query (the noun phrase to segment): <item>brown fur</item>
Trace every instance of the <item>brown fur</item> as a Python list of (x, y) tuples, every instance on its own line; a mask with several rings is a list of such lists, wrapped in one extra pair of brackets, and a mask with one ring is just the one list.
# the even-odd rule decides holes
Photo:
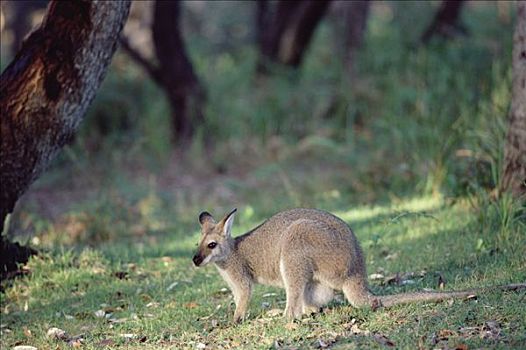
[[(199, 217), (202, 230), (202, 236), (198, 251), (193, 259), (196, 266), (201, 266), (213, 262), (233, 292), (236, 308), (233, 321), (238, 322), (243, 319), (247, 310), (253, 285), (258, 283), (285, 288), (287, 297), (285, 316), (289, 318), (297, 318), (304, 314), (316, 311), (332, 299), (334, 290), (341, 290), (349, 302), (356, 307), (370, 306), (374, 308), (418, 301), (433, 301), (470, 295), (477, 291), (447, 292), (428, 292), (408, 293), (385, 296), (375, 296), (368, 290), (365, 262), (359, 243), (349, 226), (339, 218), (327, 212), (315, 209), (294, 209), (281, 212), (273, 216), (257, 227), (241, 236), (234, 238), (230, 236), (235, 209), (217, 223), (209, 213), (203, 212)], [(525, 288), (526, 284), (512, 285), (519, 288)], [(503, 288), (512, 289), (509, 285)]]

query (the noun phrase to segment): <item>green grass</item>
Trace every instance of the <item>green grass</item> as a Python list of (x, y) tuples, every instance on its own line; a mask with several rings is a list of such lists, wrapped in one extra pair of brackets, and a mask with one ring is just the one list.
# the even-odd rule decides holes
[[(42, 348), (68, 348), (66, 342), (47, 338), (46, 331), (53, 326), (63, 329), (71, 336), (81, 336), (85, 349), (97, 349), (103, 340), (111, 340), (109, 348), (194, 348), (198, 342), (213, 348), (245, 347), (266, 349), (278, 344), (313, 348), (320, 341), (347, 348), (382, 347), (377, 337), (386, 336), (399, 348), (413, 348), (417, 343), (425, 347), (466, 345), (472, 347), (518, 348), (526, 341), (524, 292), (491, 292), (482, 294), (475, 300), (459, 300), (435, 304), (422, 303), (378, 311), (352, 309), (340, 296), (320, 314), (290, 325), (281, 316), (269, 315), (269, 310), (283, 309), (285, 297), (283, 290), (260, 286), (255, 289), (247, 321), (240, 325), (230, 324), (234, 307), (230, 293), (225, 290), (226, 285), (213, 267), (193, 268), (191, 258), (198, 238), (197, 225), (180, 228), (175, 226), (160, 233), (137, 240), (112, 241), (94, 248), (53, 250), (31, 260), (27, 267), (31, 275), (15, 280), (2, 296), (2, 346), (7, 348), (20, 343), (33, 345)], [(427, 288), (437, 289), (439, 274), (446, 281), (445, 290), (451, 290), (490, 286), (526, 280), (526, 242), (520, 226), (515, 225), (508, 229), (506, 240), (502, 241), (497, 233), (483, 230), (472, 207), (465, 201), (450, 205), (440, 197), (425, 197), (402, 201), (395, 205), (351, 208), (336, 212), (353, 227), (366, 252), (369, 273), (393, 274), (425, 271), (421, 277), (415, 277), (412, 284), (383, 286), (371, 280), (372, 290), (380, 295)], [(242, 211), (234, 232), (241, 233), (259, 222), (247, 218), (247, 212)], [(494, 338), (485, 333), (486, 322), (496, 321), (501, 333)], [(103, 309), (108, 316), (98, 317), (94, 314)]]
[(194, 15), (208, 25), (203, 30), (184, 33), (196, 70), (207, 89), (206, 121), (189, 149), (173, 151), (169, 141), (169, 109), (160, 90), (122, 54), (117, 54), (107, 77), (73, 145), (68, 145), (49, 170), (29, 189), (10, 221), (10, 232), (18, 241), (30, 243), (42, 252), (25, 266), (26, 276), (4, 282), (1, 295), (0, 349), (29, 344), (43, 349), (75, 346), (46, 336), (51, 326), (67, 331), (68, 340), (82, 338), (81, 348), (149, 349), (212, 348), (385, 348), (392, 342), (395, 348), (523, 348), (526, 341), (525, 292), (487, 292), (473, 299), (439, 303), (422, 303), (375, 311), (350, 308), (341, 295), (321, 313), (290, 325), (278, 314), (284, 307), (285, 291), (261, 286), (255, 289), (247, 321), (238, 326), (230, 323), (234, 310), (232, 297), (214, 267), (195, 269), (190, 261), (199, 238), (197, 216), (203, 209), (219, 216), (238, 206), (234, 233), (241, 234), (276, 212), (291, 207), (315, 207), (336, 213), (351, 225), (366, 252), (368, 273), (389, 276), (415, 273), (406, 284), (370, 282), (371, 289), (379, 295), (438, 288), (440, 278), (445, 282), (445, 291), (526, 282), (526, 214), (524, 203), (506, 196), (494, 198), (491, 190), (499, 183), (507, 115), (510, 101), (512, 22), (498, 19), (493, 3), (471, 2), (462, 17), (471, 35), (448, 42), (435, 41), (425, 48), (414, 45), (436, 8), (429, 2), (376, 3), (370, 18), (365, 45), (357, 58), (357, 77), (351, 84), (344, 77), (333, 27), (325, 22), (319, 27), (301, 70), (254, 81), (256, 54), (250, 38), (250, 2), (218, 3), (213, 10)]

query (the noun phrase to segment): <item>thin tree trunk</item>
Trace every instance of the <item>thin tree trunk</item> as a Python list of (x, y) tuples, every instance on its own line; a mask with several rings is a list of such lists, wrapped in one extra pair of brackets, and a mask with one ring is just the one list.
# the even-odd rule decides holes
[(174, 136), (182, 141), (188, 141), (195, 132), (198, 125), (203, 123), (204, 117), (202, 108), (205, 100), (204, 91), (200, 84), (184, 49), (184, 45), (179, 27), (180, 9), (180, 1), (165, 1), (157, 0), (155, 4), (152, 31), (156, 54), (159, 62), (159, 70), (163, 79), (163, 85), (169, 99), (172, 110), (172, 123)]
[(443, 0), (439, 9), (430, 25), (421, 37), (421, 42), (425, 44), (434, 36), (437, 35), (446, 38), (451, 38), (456, 36), (459, 34), (466, 34), (466, 29), (460, 22), (460, 16), (461, 10), (465, 2), (464, 0)]
[(258, 72), (263, 73), (268, 73), (268, 67), (276, 63), (290, 66), (295, 68), (300, 65), (310, 42), (315, 29), (327, 10), (331, 0), (318, 0), (314, 1), (304, 0), (280, 0), (274, 10), (267, 5), (259, 4), (259, 8), (257, 12), (258, 33), (262, 33), (259, 41), (260, 59), (258, 65)]
[(516, 197), (520, 197), (526, 195), (526, 1), (517, 1), (517, 10), (516, 27), (514, 35), (514, 41), (512, 65), (513, 78), (511, 107), (508, 125), (508, 130), (506, 139), (503, 175), (501, 186), (501, 191), (509, 191)]
[[(127, 17), (130, 5), (130, 1), (90, 1), (86, 0), (62, 1), (57, 0), (50, 3), (47, 14), (41, 25), (24, 43), (21, 49), (0, 77), (0, 109), (1, 113), (0, 128), (1, 143), (0, 156), (0, 220), (3, 228), (7, 214), (12, 212), (18, 199), (35, 179), (43, 172), (49, 163), (74, 134), (104, 77), (116, 48), (117, 39)], [(8, 242), (0, 235), (0, 253), (2, 259), (0, 268), (5, 268), (9, 262), (5, 260), (4, 250)]]
[(256, 42), (259, 47), (263, 47), (265, 38), (268, 28), (267, 29), (269, 18), (269, 2), (266, 0), (257, 0), (256, 3), (255, 13), (256, 15)]
[(257, 14), (258, 20), (255, 22), (261, 27), (257, 28), (258, 33), (261, 33), (259, 43), (260, 56), (258, 64), (258, 72), (265, 74), (269, 72), (269, 66), (278, 62), (278, 55), (280, 44), (283, 34), (294, 15), (300, 7), (303, 0), (280, 0), (274, 7), (268, 6), (273, 4), (262, 5), (260, 0)]
[(365, 32), (367, 25), (367, 20), (370, 7), (370, 1), (366, 0), (357, 0), (345, 3), (346, 25), (346, 52), (345, 65), (349, 76), (351, 77), (354, 73), (357, 50), (363, 45)]
[(298, 67), (301, 63), (304, 57), (305, 52), (311, 40), (314, 31), (326, 12), (330, 4), (330, 0), (319, 0), (315, 1), (303, 1), (296, 14), (292, 18), (282, 36), (280, 41), (278, 57), (281, 63), (294, 67)]

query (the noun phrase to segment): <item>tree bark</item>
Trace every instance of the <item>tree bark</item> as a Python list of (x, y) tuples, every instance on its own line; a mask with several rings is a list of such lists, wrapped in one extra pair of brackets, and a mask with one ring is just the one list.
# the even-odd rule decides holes
[(505, 149), (503, 176), (501, 183), (501, 191), (510, 191), (516, 198), (526, 195), (526, 1), (517, 1), (517, 20), (514, 36), (514, 40), (512, 66), (513, 81), (512, 86), (512, 98), (508, 126)]
[(456, 36), (459, 34), (466, 34), (466, 29), (460, 22), (460, 16), (461, 10), (465, 2), (464, 0), (443, 0), (439, 9), (430, 25), (421, 37), (421, 42), (425, 44), (428, 43), (431, 38), (436, 35), (446, 38), (451, 38)]
[(275, 10), (266, 5), (260, 4), (257, 13), (257, 22), (260, 27), (256, 31), (261, 34), (259, 42), (260, 58), (258, 65), (258, 72), (263, 73), (268, 73), (268, 66), (277, 63), (290, 66), (296, 68), (300, 65), (310, 42), (315, 29), (326, 12), (330, 4), (330, 0), (318, 0), (314, 1), (304, 0), (280, 0), (277, 4)]
[[(49, 163), (74, 134), (104, 77), (116, 48), (117, 39), (127, 17), (130, 4), (129, 0), (121, 1), (86, 0), (64, 1), (57, 1), (49, 3), (48, 11), (40, 27), (25, 40), (21, 49), (0, 77), (0, 109), (1, 113), (0, 130), (1, 141), (0, 158), (0, 218), (3, 228), (7, 214), (12, 212), (18, 199), (35, 179), (43, 172)], [(4, 256), (4, 239), (0, 234), (0, 255)]]

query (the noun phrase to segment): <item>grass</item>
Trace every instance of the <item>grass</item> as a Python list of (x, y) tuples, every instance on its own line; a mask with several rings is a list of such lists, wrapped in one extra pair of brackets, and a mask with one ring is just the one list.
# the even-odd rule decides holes
[[(475, 300), (458, 300), (436, 304), (417, 304), (376, 311), (353, 309), (346, 304), (341, 295), (320, 314), (290, 325), (273, 312), (283, 309), (285, 297), (283, 290), (262, 286), (255, 289), (248, 320), (239, 326), (231, 324), (234, 306), (230, 293), (225, 290), (226, 285), (213, 267), (193, 268), (191, 258), (198, 238), (197, 225), (179, 227), (172, 221), (166, 230), (139, 239), (111, 241), (96, 248), (54, 249), (30, 261), (26, 268), (31, 272), (30, 276), (16, 280), (2, 295), (2, 348), (22, 343), (44, 348), (69, 348), (65, 341), (48, 338), (45, 334), (50, 327), (57, 327), (66, 331), (69, 336), (82, 338), (82, 348), (95, 349), (106, 343), (108, 348), (195, 348), (199, 342), (211, 348), (227, 348), (318, 347), (324, 343), (345, 348), (382, 347), (382, 342), (391, 341), (397, 348), (458, 346), (464, 344), (471, 347), (519, 348), (526, 340), (524, 292), (504, 293), (497, 291), (482, 294)], [(401, 201), (395, 205), (354, 208), (338, 212), (354, 229), (366, 252), (369, 273), (380, 273), (387, 276), (397, 273), (416, 273), (410, 284), (381, 284), (375, 280), (370, 282), (375, 294), (389, 294), (426, 288), (437, 289), (439, 276), (446, 281), (445, 290), (474, 288), (526, 281), (525, 237), (518, 228), (509, 230), (507, 240), (501, 241), (496, 233), (482, 230), (471, 205), (466, 201), (450, 205), (442, 197), (424, 197)], [(258, 223), (242, 211), (234, 231), (240, 233)], [(499, 334), (493, 334), (487, 323), (496, 322)]]
[[(496, 18), (494, 4), (471, 2), (463, 18), (471, 36), (420, 48), (413, 45), (435, 9), (429, 2), (376, 3), (371, 14), (365, 45), (357, 59), (357, 78), (350, 84), (343, 76), (340, 59), (328, 42), (337, 45), (331, 25), (321, 24), (300, 72), (288, 72), (254, 82), (256, 54), (248, 34), (250, 3), (229, 2), (205, 11), (208, 37), (185, 33), (195, 67), (209, 92), (205, 123), (189, 149), (172, 151), (169, 141), (169, 112), (162, 94), (125, 56), (118, 54), (80, 133), (21, 201), (10, 222), (10, 233), (18, 240), (35, 246), (42, 252), (24, 267), (26, 276), (2, 282), (0, 333), (0, 349), (29, 344), (42, 349), (79, 347), (87, 349), (232, 348), (284, 349), (303, 348), (525, 348), (525, 292), (490, 291), (472, 299), (438, 303), (422, 303), (375, 311), (350, 308), (341, 295), (321, 313), (289, 325), (279, 314), (284, 307), (285, 291), (262, 286), (255, 289), (248, 320), (239, 326), (230, 323), (235, 308), (230, 294), (214, 267), (195, 269), (190, 261), (199, 238), (197, 216), (204, 209), (219, 216), (238, 206), (234, 233), (241, 234), (276, 212), (291, 207), (315, 207), (336, 213), (352, 226), (366, 254), (371, 289), (379, 295), (428, 289), (458, 290), (526, 281), (526, 221), (524, 203), (506, 196), (494, 198), (491, 191), (499, 181), (511, 82), (510, 62), (512, 22)], [(58, 340), (46, 335), (52, 326), (66, 331), (67, 337)], [(211, 137), (213, 147), (206, 149), (204, 137)], [(225, 26), (232, 29), (227, 35), (220, 30)]]

